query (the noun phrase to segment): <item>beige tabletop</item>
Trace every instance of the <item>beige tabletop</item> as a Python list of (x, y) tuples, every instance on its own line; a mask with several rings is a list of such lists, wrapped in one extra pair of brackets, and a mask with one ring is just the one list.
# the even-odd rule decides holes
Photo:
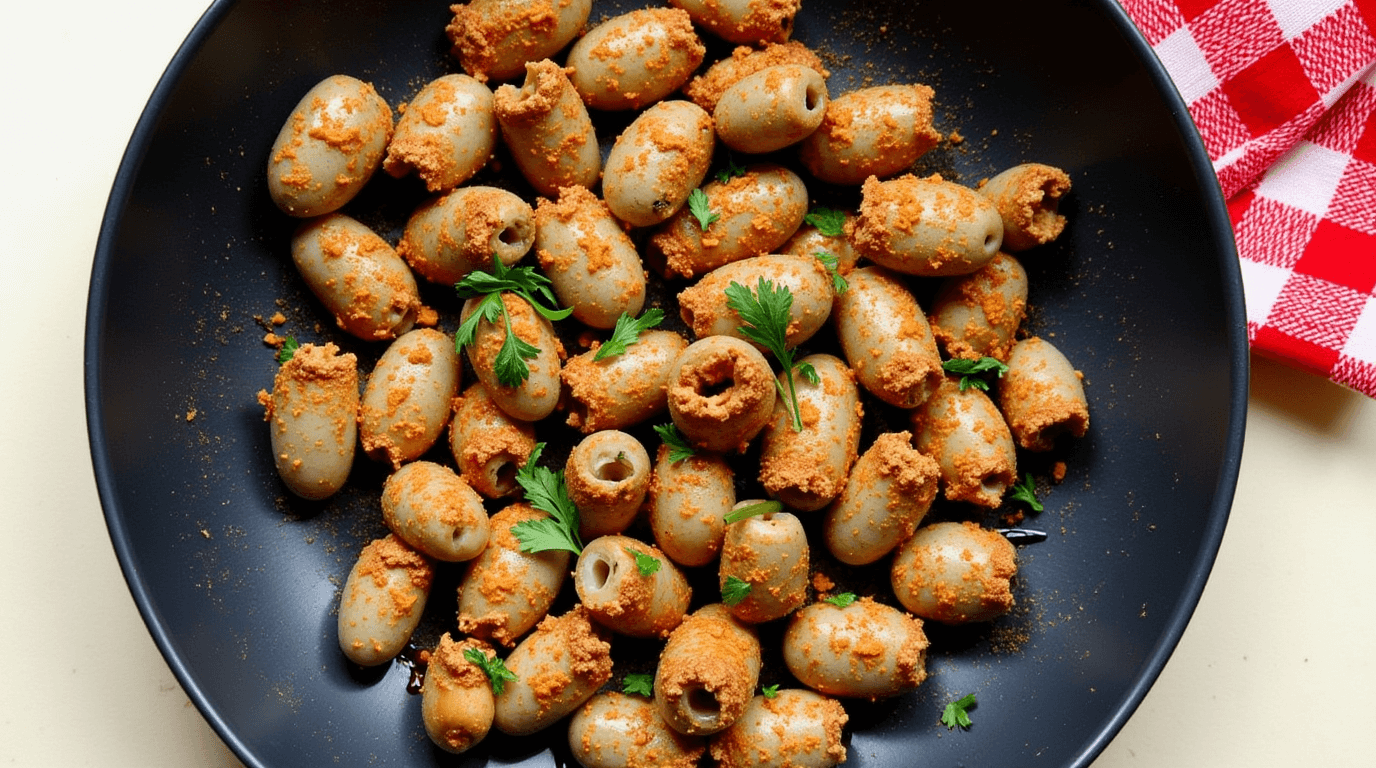
[[(205, 0), (140, 0), (133, 2), (7, 2), (0, 11), (0, 70), (6, 74), (0, 194), (0, 306), (9, 307), (0, 335), (8, 363), (0, 380), (0, 474), (5, 524), (0, 536), (0, 578), (5, 618), (0, 636), (0, 766), (239, 766), (191, 704), (153, 645), (120, 574), (97, 499), (86, 439), (82, 383), (84, 305), (99, 222), (118, 162), (145, 101), (172, 55), (202, 11)], [(1095, 764), (1096, 768), (1139, 766), (1355, 766), (1376, 764), (1376, 599), (1368, 579), (1376, 517), (1376, 402), (1318, 379), (1254, 357), (1246, 447), (1233, 512), (1212, 577), (1184, 638), (1145, 702)]]

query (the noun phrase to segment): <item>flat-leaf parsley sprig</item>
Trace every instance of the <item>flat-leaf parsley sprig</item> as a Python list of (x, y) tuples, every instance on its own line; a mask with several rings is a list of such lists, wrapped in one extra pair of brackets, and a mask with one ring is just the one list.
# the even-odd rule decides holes
[(780, 396), (790, 402), (794, 431), (802, 431), (803, 427), (794, 379), (795, 370), (812, 384), (820, 383), (820, 378), (810, 363), (794, 364), (794, 350), (787, 349), (786, 334), (791, 318), (793, 295), (786, 286), (775, 287), (772, 282), (760, 277), (755, 291), (733, 281), (725, 290), (728, 307), (736, 312), (744, 324), (737, 329), (749, 339), (768, 349), (783, 367), (788, 385), (787, 393), (776, 379), (776, 388)]
[(664, 317), (663, 309), (652, 308), (647, 310), (638, 318), (634, 318), (624, 311), (618, 319), (610, 338), (600, 346), (594, 357), (594, 361), (599, 361), (608, 357), (624, 354), (629, 346), (638, 342), (640, 334), (661, 324)]
[(582, 543), (579, 537), (580, 520), (578, 510), (569, 496), (562, 471), (556, 472), (536, 465), (546, 444), (537, 442), (524, 466), (517, 472), (515, 480), (524, 489), (526, 502), (534, 508), (548, 513), (551, 517), (524, 521), (513, 526), (510, 530), (520, 543), (520, 551), (530, 553), (554, 550), (566, 550), (580, 556), (582, 552)]
[(492, 271), (474, 270), (455, 286), (459, 298), (483, 298), (459, 328), (455, 336), (457, 351), (474, 343), (478, 324), (482, 319), (494, 324), (500, 319), (505, 323), (505, 338), (493, 365), (496, 378), (503, 386), (518, 386), (529, 377), (529, 367), (526, 361), (537, 356), (541, 350), (516, 336), (502, 298), (502, 293), (512, 293), (522, 298), (541, 316), (551, 321), (563, 320), (571, 314), (572, 308), (558, 309), (558, 302), (550, 288), (550, 280), (530, 266), (509, 268), (494, 254)]
[(943, 370), (947, 373), (961, 376), (959, 387), (962, 392), (973, 386), (982, 391), (989, 391), (988, 381), (983, 377), (990, 373), (995, 373), (999, 379), (1008, 371), (1008, 366), (995, 358), (986, 356), (976, 360), (957, 358), (943, 362)]
[(828, 237), (836, 237), (844, 235), (845, 212), (820, 206), (811, 210), (804, 218), (805, 223), (817, 228), (819, 233)]
[(941, 723), (946, 726), (948, 730), (956, 728), (967, 729), (973, 724), (967, 711), (977, 705), (975, 693), (970, 693), (958, 700), (945, 705), (941, 718)]
[(706, 232), (713, 223), (720, 219), (720, 215), (711, 211), (709, 198), (702, 188), (692, 190), (688, 199), (689, 212), (698, 220), (702, 231)]
[(670, 448), (668, 458), (672, 465), (697, 454), (695, 449), (682, 434), (673, 422), (666, 424), (653, 426), (654, 431), (660, 436), (663, 443)]
[(498, 657), (489, 657), (481, 650), (471, 647), (464, 650), (464, 658), (484, 672), (488, 678), (494, 694), (498, 695), (503, 694), (506, 682), (519, 681), (518, 677), (505, 666), (504, 660)]

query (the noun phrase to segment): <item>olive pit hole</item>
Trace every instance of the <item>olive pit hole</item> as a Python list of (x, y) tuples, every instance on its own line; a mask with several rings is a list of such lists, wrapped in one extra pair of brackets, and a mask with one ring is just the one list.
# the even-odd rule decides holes
[(505, 228), (499, 233), (498, 237), (501, 242), (507, 245), (514, 245), (523, 242), (523, 234), (517, 226), (513, 225)]
[(606, 586), (608, 582), (615, 574), (617, 569), (615, 562), (611, 562), (601, 557), (597, 557), (592, 563), (590, 578), (590, 585), (593, 591), (600, 591)]
[(704, 688), (696, 687), (688, 690), (684, 698), (685, 708), (692, 717), (699, 720), (708, 720), (715, 721), (721, 717), (721, 705), (715, 694)]
[(1007, 483), (995, 476), (989, 476), (981, 479), (981, 493), (994, 497), (1001, 497), (1006, 489)]
[(697, 390), (698, 394), (705, 398), (711, 398), (722, 394), (732, 389), (735, 385), (735, 381), (733, 377), (727, 377), (717, 381), (703, 383)]
[(811, 112), (816, 110), (820, 107), (821, 101), (821, 93), (816, 87), (810, 85), (805, 92), (805, 100), (804, 104), (806, 111)]
[(494, 479), (494, 486), (503, 493), (515, 489), (515, 479), (519, 469), (514, 461), (507, 459), (500, 459), (490, 465), (491, 475)]
[(596, 467), (594, 474), (598, 479), (609, 482), (621, 482), (626, 480), (634, 474), (634, 467), (628, 459), (619, 454), (615, 459), (602, 463)]

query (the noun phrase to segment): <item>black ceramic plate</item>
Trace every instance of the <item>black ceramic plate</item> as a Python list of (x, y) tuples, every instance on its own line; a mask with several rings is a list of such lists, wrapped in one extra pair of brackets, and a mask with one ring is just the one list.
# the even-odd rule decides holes
[[(1085, 373), (1093, 416), (1091, 433), (1057, 452), (1069, 468), (1063, 484), (1041, 487), (1047, 511), (1029, 521), (1051, 536), (1023, 549), (1017, 611), (993, 625), (959, 632), (932, 626), (931, 678), (917, 693), (887, 703), (850, 702), (850, 766), (1088, 765), (1120, 728), (1163, 667), (1196, 604), (1222, 536), (1241, 451), (1247, 376), (1241, 285), (1226, 214), (1205, 153), (1163, 71), (1113, 0), (1049, 0), (1043, 3), (811, 2), (797, 22), (795, 37), (825, 52), (833, 94), (868, 83), (921, 81), (937, 89), (939, 127), (965, 137), (930, 154), (919, 167), (971, 184), (1015, 162), (1036, 160), (1061, 166), (1073, 177), (1068, 230), (1058, 243), (1028, 255), (1035, 332), (1051, 337)], [(275, 476), (256, 392), (270, 386), (275, 367), (260, 319), (284, 312), (283, 334), (339, 340), (369, 367), (381, 350), (342, 338), (296, 277), (286, 251), (293, 222), (274, 209), (265, 192), (265, 159), (277, 130), (300, 95), (324, 76), (343, 72), (371, 81), (393, 105), (457, 64), (447, 55), (448, 0), (248, 0), (214, 4), (174, 59), (139, 122), (111, 194), (92, 275), (86, 346), (87, 405), (94, 466), (111, 536), (137, 605), (174, 672), (215, 729), (249, 766), (569, 763), (562, 727), (534, 739), (492, 738), (464, 758), (447, 757), (428, 744), (402, 664), (365, 675), (347, 665), (335, 645), (336, 592), (362, 542), (383, 530), (375, 506), (382, 470), (361, 465), (340, 497), (314, 505), (290, 498)], [(415, 180), (379, 179), (345, 210), (393, 238), (421, 195)], [(971, 691), (979, 700), (971, 730), (949, 732), (937, 722), (944, 703)], [(452, 620), (453, 576), (438, 583), (422, 638), (431, 639)], [(443, 289), (425, 289), (450, 323), (456, 303)], [(631, 9), (632, 4), (597, 0), (592, 21)], [(818, 198), (853, 205), (855, 193), (813, 190)], [(497, 171), (480, 179), (528, 191)], [(1047, 461), (1028, 458), (1026, 466), (1045, 478)], [(602, 122), (603, 136), (615, 136), (615, 118)], [(765, 678), (788, 683), (776, 667)]]

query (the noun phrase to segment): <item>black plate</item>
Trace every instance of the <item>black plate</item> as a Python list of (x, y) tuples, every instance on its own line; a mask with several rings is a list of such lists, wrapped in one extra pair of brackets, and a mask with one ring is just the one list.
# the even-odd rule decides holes
[[(1045, 3), (811, 2), (794, 36), (827, 52), (833, 95), (868, 82), (922, 81), (937, 88), (939, 127), (966, 140), (932, 153), (919, 167), (971, 183), (1017, 161), (1037, 160), (1064, 167), (1076, 185), (1064, 208), (1072, 223), (1059, 243), (1024, 258), (1032, 276), (1033, 329), (1054, 339), (1086, 376), (1093, 415), (1092, 433), (1059, 453), (1070, 469), (1064, 484), (1042, 490), (1048, 510), (1031, 522), (1051, 533), (1047, 542), (1023, 548), (1018, 610), (991, 627), (955, 632), (932, 627), (931, 679), (915, 695), (884, 703), (850, 702), (850, 765), (1086, 765), (1101, 751), (1142, 699), (1180, 637), (1206, 580), (1224, 529), (1240, 458), (1248, 376), (1241, 285), (1228, 219), (1204, 150), (1162, 68), (1113, 0), (1051, 0)], [(290, 499), (274, 474), (256, 391), (270, 386), (275, 366), (258, 320), (283, 310), (288, 331), (304, 339), (339, 336), (295, 275), (286, 250), (292, 222), (277, 212), (265, 194), (265, 154), (299, 95), (327, 74), (347, 73), (372, 81), (393, 105), (457, 64), (446, 54), (447, 2), (247, 0), (214, 4), (173, 60), (136, 128), (112, 191), (92, 274), (86, 342), (86, 393), (93, 461), (111, 536), (131, 590), (153, 636), (188, 694), (238, 756), (249, 766), (568, 763), (561, 727), (538, 739), (492, 738), (463, 759), (445, 756), (427, 743), (402, 664), (368, 675), (350, 669), (335, 646), (333, 612), (340, 583), (361, 543), (382, 530), (374, 506), (382, 471), (361, 466), (342, 495), (321, 505)], [(345, 209), (393, 238), (420, 194), (415, 182), (384, 179)], [(980, 696), (972, 730), (949, 732), (936, 721), (944, 703), (972, 690)], [(425, 632), (431, 637), (452, 618), (452, 578), (438, 586)], [(427, 287), (426, 300), (452, 314), (453, 299)], [(634, 5), (598, 1), (593, 21)], [(341, 339), (369, 365), (378, 349)], [(521, 186), (489, 171), (482, 180)]]

